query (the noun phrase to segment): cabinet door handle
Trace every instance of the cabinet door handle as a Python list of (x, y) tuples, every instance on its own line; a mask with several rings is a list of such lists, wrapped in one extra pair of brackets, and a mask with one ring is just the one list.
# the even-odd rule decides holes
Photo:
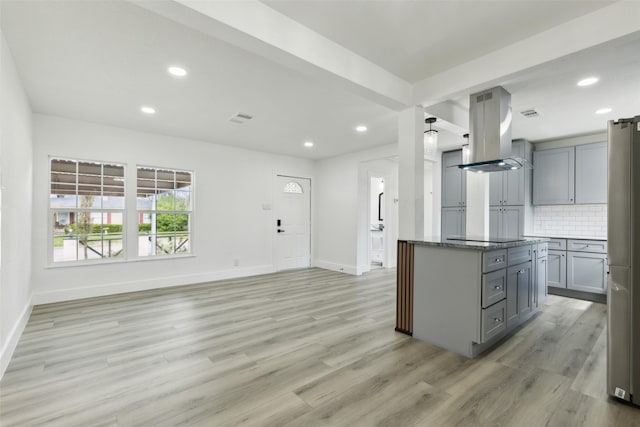
[(500, 323), (502, 322), (502, 318), (496, 317), (493, 319), (495, 323)]
[(525, 270), (520, 270), (519, 269), (518, 274), (524, 274), (525, 272)]
[(499, 263), (497, 262), (502, 262), (502, 259), (501, 258), (497, 258), (496, 257), (495, 262)]
[(498, 290), (502, 290), (502, 286), (497, 285), (493, 287), (495, 288), (493, 289)]

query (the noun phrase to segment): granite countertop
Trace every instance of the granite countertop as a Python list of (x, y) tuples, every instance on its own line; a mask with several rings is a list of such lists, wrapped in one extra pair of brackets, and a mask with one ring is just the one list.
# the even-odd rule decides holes
[[(522, 246), (536, 243), (547, 242), (549, 239), (545, 237), (524, 237), (523, 239), (514, 241), (493, 242), (481, 241), (467, 241), (457, 240), (453, 238), (443, 238), (439, 236), (432, 237), (426, 237), (422, 240), (407, 240), (407, 242), (417, 245), (431, 246), (436, 247), (455, 248), (476, 250), (483, 251), (488, 251), (507, 248)], [(466, 239), (472, 239), (472, 237), (466, 237)]]
[(531, 234), (524, 237), (527, 238), (529, 237), (534, 238), (540, 238), (542, 237), (552, 239), (562, 239), (583, 240), (595, 240), (606, 241), (608, 237), (582, 236), (574, 236), (558, 234), (548, 234), (544, 235), (535, 233), (537, 234)]

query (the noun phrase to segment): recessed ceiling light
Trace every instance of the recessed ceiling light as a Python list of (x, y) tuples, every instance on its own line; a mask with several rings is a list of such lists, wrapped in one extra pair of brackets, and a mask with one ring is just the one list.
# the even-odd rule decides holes
[(512, 170), (516, 170), (519, 169), (515, 166), (512, 166), (511, 169)]
[(596, 109), (595, 113), (600, 115), (610, 113), (612, 110), (612, 108), (602, 108), (597, 110)]
[(578, 82), (577, 85), (582, 87), (587, 86), (589, 86), (594, 84), (600, 80), (596, 77), (590, 77), (583, 79)]
[(360, 125), (356, 127), (355, 130), (360, 133), (366, 132), (368, 128), (367, 127), (363, 125)]
[(499, 162), (498, 165), (500, 166), (504, 166), (505, 164), (505, 162)]
[(187, 75), (187, 71), (184, 68), (176, 66), (170, 66), (167, 70), (168, 72), (174, 76), (179, 77), (183, 77)]
[(307, 142), (304, 142), (304, 146), (307, 147), (313, 147), (314, 143), (313, 145), (313, 142), (309, 141), (305, 141)]
[(151, 115), (156, 113), (156, 110), (152, 107), (148, 106), (144, 106), (140, 108), (141, 112)]

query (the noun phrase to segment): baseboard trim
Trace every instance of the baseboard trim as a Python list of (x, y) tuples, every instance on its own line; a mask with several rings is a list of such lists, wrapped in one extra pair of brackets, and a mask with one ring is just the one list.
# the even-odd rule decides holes
[(316, 267), (334, 271), (355, 275), (359, 275), (357, 267), (349, 265), (340, 264), (322, 260), (316, 260), (315, 265)]
[(0, 351), (0, 380), (1, 380), (8, 366), (19, 341), (30, 317), (33, 307), (32, 301), (34, 297), (31, 297), (27, 302), (17, 321), (9, 333), (7, 341)]
[(33, 296), (33, 301), (34, 305), (38, 305), (118, 294), (164, 288), (168, 287), (188, 285), (200, 283), (265, 274), (273, 273), (277, 271), (273, 265), (258, 266), (187, 275), (174, 276), (127, 282), (104, 284), (96, 286), (45, 291), (36, 291)]
[(371, 266), (366, 264), (364, 265), (358, 266), (357, 271), (357, 275), (361, 275), (370, 271), (371, 271)]
[(548, 286), (548, 293), (554, 295), (584, 300), (590, 301), (603, 304), (607, 304), (607, 295), (587, 292), (575, 290)]

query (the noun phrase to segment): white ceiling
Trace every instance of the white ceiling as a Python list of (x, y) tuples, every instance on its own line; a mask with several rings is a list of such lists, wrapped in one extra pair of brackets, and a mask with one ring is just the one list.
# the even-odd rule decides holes
[[(504, 88), (511, 93), (514, 116), (512, 130), (513, 138), (524, 138), (536, 142), (552, 139), (606, 131), (607, 121), (640, 114), (640, 34), (635, 37), (619, 40), (565, 57), (512, 78), (501, 83)], [(599, 82), (589, 87), (578, 87), (576, 83), (581, 79), (590, 76), (599, 77)], [(539, 117), (526, 119), (520, 112), (532, 108), (539, 112)], [(455, 101), (467, 110), (469, 105), (469, 98), (466, 96)], [(595, 111), (606, 107), (612, 108), (611, 113), (596, 116)]]
[[(318, 159), (393, 143), (397, 140), (396, 113), (373, 102), (206, 35), (125, 1), (0, 1), (2, 30), (10, 47), (34, 111), (145, 131), (313, 159)], [(265, 2), (271, 6), (412, 82), (600, 7), (607, 2), (585, 1), (487, 1), (413, 2), (391, 1), (343, 1)], [(534, 141), (604, 131), (608, 119), (640, 114), (640, 35), (557, 60), (500, 82), (512, 95), (514, 113), (513, 136)], [(463, 130), (440, 123), (443, 145), (456, 145)], [(165, 73), (170, 64), (185, 65), (191, 74), (179, 81)], [(576, 80), (587, 75), (599, 75), (600, 83), (588, 88), (576, 88)], [(255, 119), (240, 125), (227, 121), (237, 111), (253, 115)], [(536, 108), (542, 116), (524, 120), (518, 112), (530, 108)], [(142, 104), (154, 105), (158, 112), (154, 117), (139, 113)], [(595, 109), (607, 106), (614, 108), (610, 115), (595, 116)], [(368, 125), (369, 132), (358, 135), (353, 128), (358, 124)], [(454, 101), (467, 109), (467, 95)], [(301, 144), (310, 139), (316, 144), (311, 150)]]
[(390, 71), (407, 81), (416, 82), (429, 76), (483, 55), (610, 4), (612, 1), (577, 0), (573, 1), (542, 1), (538, 0), (500, 1), (469, 0), (465, 1), (422, 1), (390, 0), (386, 1), (356, 0), (329, 1), (323, 0), (262, 0), (269, 6)]
[[(3, 2), (1, 18), (3, 32), (11, 49), (34, 112), (62, 116), (144, 131), (183, 137), (263, 151), (316, 159), (393, 143), (397, 137), (396, 113), (372, 102), (314, 80), (299, 73), (175, 23), (132, 4), (120, 1), (56, 2)], [(169, 64), (182, 64), (191, 72), (186, 79), (177, 80), (166, 73)], [(252, 114), (254, 119), (244, 124), (229, 123), (228, 119), (237, 112)], [(156, 116), (146, 116), (138, 110), (143, 103), (157, 108)], [(357, 134), (353, 128), (364, 123), (370, 130), (364, 134)], [(302, 146), (307, 139), (316, 144), (311, 150)]]

